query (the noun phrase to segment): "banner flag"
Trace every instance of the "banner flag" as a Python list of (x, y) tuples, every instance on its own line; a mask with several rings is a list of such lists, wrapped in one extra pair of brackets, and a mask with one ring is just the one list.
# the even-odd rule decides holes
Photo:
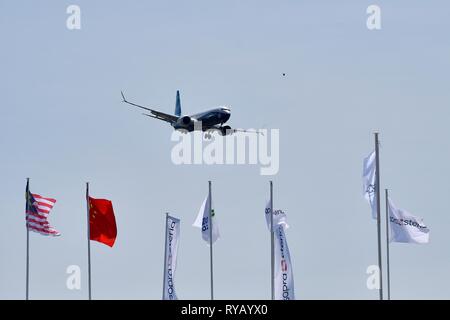
[(377, 215), (376, 192), (376, 154), (374, 150), (369, 156), (364, 159), (363, 166), (363, 193), (365, 198), (368, 202), (371, 207), (372, 211), (372, 218), (377, 220)]
[(275, 252), (275, 300), (295, 300), (294, 286), (294, 282), (292, 266), (290, 255), (285, 233), (285, 227), (282, 225), (277, 225), (275, 228), (275, 246), (274, 244)]
[(427, 226), (423, 223), (423, 219), (417, 217), (404, 210), (397, 208), (390, 199), (388, 200), (389, 206), (389, 213), (390, 231), (391, 229), (390, 238), (390, 242), (414, 243), (423, 244), (429, 242), (429, 230)]
[[(209, 193), (203, 202), (196, 219), (192, 226), (196, 227), (201, 228), (202, 232), (202, 237), (209, 245), (210, 239), (210, 234), (209, 230), (210, 226), (209, 219), (209, 213), (211, 206), (210, 196)], [(217, 220), (213, 208), (211, 212), (212, 224), (212, 243), (214, 243), (220, 236)]]
[(178, 300), (177, 296), (174, 283), (176, 267), (177, 263), (177, 254), (179, 241), (180, 231), (180, 220), (169, 215), (167, 216), (166, 231), (166, 237), (165, 241), (166, 245), (164, 273), (164, 277), (163, 300)]

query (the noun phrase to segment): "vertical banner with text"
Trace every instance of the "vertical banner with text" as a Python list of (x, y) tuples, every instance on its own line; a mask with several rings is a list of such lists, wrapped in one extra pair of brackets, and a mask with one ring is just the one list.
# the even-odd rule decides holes
[(176, 269), (177, 255), (180, 231), (180, 220), (176, 218), (167, 215), (166, 232), (166, 239), (164, 269), (163, 300), (177, 300), (177, 298), (174, 281), (175, 273)]

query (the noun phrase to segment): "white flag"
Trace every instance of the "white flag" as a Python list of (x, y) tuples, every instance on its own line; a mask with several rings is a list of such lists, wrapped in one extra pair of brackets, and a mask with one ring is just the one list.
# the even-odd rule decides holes
[(391, 242), (414, 243), (418, 243), (421, 244), (429, 242), (429, 230), (427, 226), (423, 223), (423, 219), (416, 217), (408, 212), (404, 210), (395, 207), (395, 206), (389, 198), (389, 212), (390, 228), (391, 232), (390, 239)]
[(275, 227), (275, 243), (274, 247), (275, 255), (275, 300), (295, 300), (294, 286), (294, 282), (292, 266), (288, 245), (286, 239), (285, 233), (285, 229), (284, 225), (280, 224)]
[(373, 219), (377, 219), (377, 214), (376, 191), (376, 154), (374, 150), (369, 156), (364, 159), (363, 168), (363, 192), (364, 196), (370, 205), (372, 210), (372, 215)]
[[(286, 221), (286, 214), (281, 210), (274, 210), (273, 213), (273, 222), (274, 228), (278, 225), (284, 225), (286, 229), (290, 227), (289, 226)], [(265, 211), (265, 215), (267, 226), (270, 232), (270, 223), (271, 225), (270, 216), (271, 209), (270, 204), (271, 206), (270, 200), (269, 200), (266, 205)]]
[(166, 232), (166, 237), (165, 241), (166, 245), (164, 273), (164, 277), (163, 300), (178, 300), (177, 296), (174, 283), (175, 271), (176, 270), (177, 254), (179, 240), (180, 230), (180, 220), (173, 217), (169, 216), (167, 217)]
[[(210, 197), (208, 193), (208, 195), (202, 204), (202, 205), (195, 221), (193, 225), (195, 227), (201, 228), (202, 232), (202, 237), (209, 245), (210, 239), (210, 228), (209, 217), (211, 205)], [(212, 227), (212, 244), (220, 237), (218, 225), (216, 216), (213, 209), (211, 209)]]
[[(286, 214), (281, 210), (273, 210), (273, 225), (274, 235), (275, 271), (275, 300), (295, 300), (293, 272), (290, 255), (285, 233), (285, 229), (289, 227), (287, 223)], [(271, 205), (270, 200), (266, 203), (265, 216), (268, 229), (270, 232), (270, 226), (271, 222), (270, 219)]]

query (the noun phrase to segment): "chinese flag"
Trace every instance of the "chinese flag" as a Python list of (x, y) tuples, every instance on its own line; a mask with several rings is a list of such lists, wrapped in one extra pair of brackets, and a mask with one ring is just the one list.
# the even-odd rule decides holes
[(117, 231), (114, 213), (112, 203), (110, 200), (102, 199), (96, 199), (89, 197), (89, 212), (90, 234), (90, 240), (94, 240), (105, 244), (111, 247), (113, 247), (117, 235)]

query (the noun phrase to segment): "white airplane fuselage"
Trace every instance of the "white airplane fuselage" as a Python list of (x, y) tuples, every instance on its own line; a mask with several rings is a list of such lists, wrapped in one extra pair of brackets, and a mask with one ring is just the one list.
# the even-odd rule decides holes
[(173, 115), (131, 102), (125, 99), (125, 95), (121, 92), (123, 101), (127, 104), (149, 111), (143, 115), (167, 122), (176, 130), (188, 131), (189, 132), (196, 130), (208, 131), (209, 130), (218, 130), (223, 135), (230, 134), (236, 130), (227, 125), (223, 125), (230, 119), (231, 111), (229, 107), (225, 106), (218, 107), (210, 110), (192, 115), (181, 115), (181, 101), (179, 92), (178, 90), (176, 96), (175, 111)]

